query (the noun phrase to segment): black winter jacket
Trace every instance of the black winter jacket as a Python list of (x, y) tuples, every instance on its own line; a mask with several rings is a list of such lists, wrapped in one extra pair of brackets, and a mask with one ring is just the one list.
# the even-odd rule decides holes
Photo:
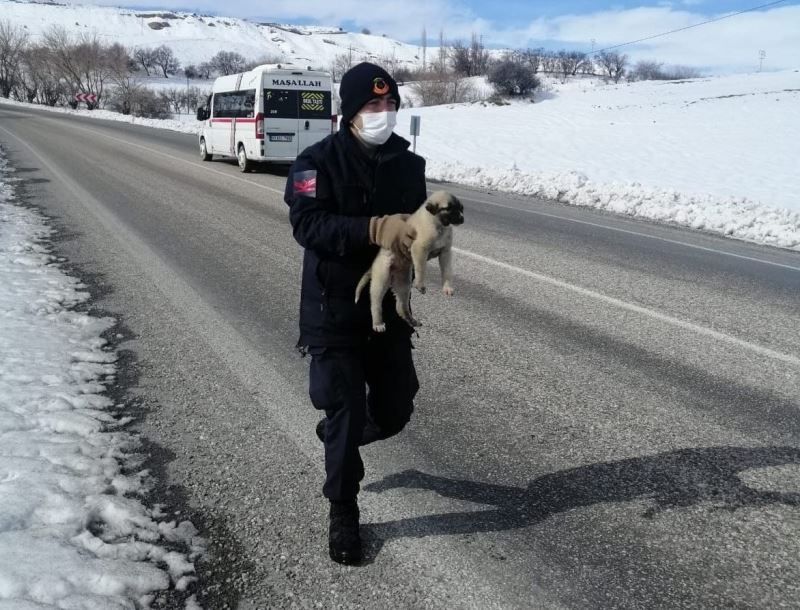
[[(413, 213), (426, 198), (425, 160), (408, 151), (409, 142), (395, 134), (379, 148), (375, 159), (370, 159), (347, 128), (344, 128), (305, 150), (290, 168), (284, 199), (290, 207), (290, 220), (295, 238), (305, 249), (303, 264), (300, 311), (300, 346), (350, 346), (366, 342), (371, 330), (368, 289), (363, 292), (358, 303), (354, 302), (355, 288), (377, 253), (379, 247), (369, 244), (369, 217), (398, 213)], [(391, 291), (383, 302), (384, 318), (388, 330), (411, 331), (410, 327), (397, 316)]]

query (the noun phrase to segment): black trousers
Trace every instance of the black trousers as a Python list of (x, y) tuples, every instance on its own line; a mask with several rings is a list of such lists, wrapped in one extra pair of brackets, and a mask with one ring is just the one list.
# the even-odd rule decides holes
[(323, 493), (329, 500), (338, 502), (356, 499), (365, 471), (358, 447), (398, 434), (405, 426), (413, 413), (413, 400), (419, 388), (412, 357), (411, 339), (404, 333), (389, 332), (372, 335), (366, 345), (352, 348), (312, 347), (308, 350), (311, 356), (309, 392), (313, 407), (326, 412), (325, 456), (326, 476)]

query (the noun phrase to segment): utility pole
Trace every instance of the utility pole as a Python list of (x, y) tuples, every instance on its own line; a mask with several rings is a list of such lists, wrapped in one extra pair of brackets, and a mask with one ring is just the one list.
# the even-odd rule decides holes
[(591, 53), (594, 54), (596, 40), (597, 39), (593, 38), (591, 40)]
[(443, 27), (442, 29), (441, 27), (439, 35), (439, 67), (438, 65), (439, 75), (444, 74), (445, 69), (446, 55), (445, 43)]
[(760, 50), (759, 53), (759, 60), (760, 58), (759, 65), (759, 70), (757, 71), (761, 72), (762, 71), (764, 59), (766, 58), (766, 54), (765, 50)]

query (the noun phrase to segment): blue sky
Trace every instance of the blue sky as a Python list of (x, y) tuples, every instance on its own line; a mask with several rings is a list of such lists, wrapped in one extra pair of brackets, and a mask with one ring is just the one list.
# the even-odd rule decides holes
[[(467, 0), (461, 3), (469, 7), (478, 15), (491, 15), (494, 20), (508, 24), (521, 20), (530, 20), (540, 17), (553, 17), (571, 14), (586, 14), (606, 11), (630, 9), (640, 7), (669, 7), (679, 10), (689, 10), (699, 14), (714, 15), (729, 13), (768, 3), (771, 0), (739, 0), (721, 1), (717, 0), (657, 1), (648, 1), (623, 0), (608, 2), (593, 0), (567, 0), (559, 2), (550, 2), (515, 0), (511, 1), (493, 2), (489, 0)], [(797, 2), (789, 2), (786, 4), (797, 4)]]

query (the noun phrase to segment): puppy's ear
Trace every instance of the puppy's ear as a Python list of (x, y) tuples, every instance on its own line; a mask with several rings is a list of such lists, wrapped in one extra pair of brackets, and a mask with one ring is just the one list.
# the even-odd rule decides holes
[(435, 215), (438, 213), (439, 209), (438, 205), (430, 200), (428, 200), (425, 204), (425, 208), (430, 214)]

